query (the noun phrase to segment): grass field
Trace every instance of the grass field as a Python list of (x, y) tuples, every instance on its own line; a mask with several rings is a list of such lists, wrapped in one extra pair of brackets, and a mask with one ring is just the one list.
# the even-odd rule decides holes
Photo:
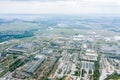
[(119, 75), (116, 73), (113, 74), (106, 79), (107, 80), (120, 80), (120, 75)]

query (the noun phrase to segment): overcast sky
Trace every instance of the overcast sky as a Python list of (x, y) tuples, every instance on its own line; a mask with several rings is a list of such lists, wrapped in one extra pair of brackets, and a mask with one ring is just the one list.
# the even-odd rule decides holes
[(120, 12), (120, 0), (0, 0), (0, 14), (5, 14), (3, 13), (9, 14), (9, 13), (26, 14), (115, 14), (113, 15), (118, 14), (119, 16)]

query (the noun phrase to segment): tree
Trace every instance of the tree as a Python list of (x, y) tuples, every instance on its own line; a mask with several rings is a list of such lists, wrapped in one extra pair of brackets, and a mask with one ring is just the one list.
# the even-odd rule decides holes
[(92, 70), (90, 68), (88, 73), (91, 74), (92, 74)]
[(75, 72), (75, 76), (79, 76), (79, 71), (75, 71), (74, 74)]
[(100, 74), (99, 70), (100, 64), (99, 66), (100, 57), (98, 57), (98, 61), (95, 62), (95, 66), (94, 75), (93, 73), (94, 80), (99, 80)]
[(82, 72), (81, 76), (84, 77), (84, 74), (87, 72), (83, 69), (82, 68)]

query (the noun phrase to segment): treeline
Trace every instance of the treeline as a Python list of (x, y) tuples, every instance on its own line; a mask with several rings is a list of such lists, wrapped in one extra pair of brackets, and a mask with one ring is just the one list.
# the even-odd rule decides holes
[(100, 63), (99, 65), (100, 60), (100, 56), (98, 56), (97, 61), (95, 63), (95, 68), (93, 76), (94, 79), (92, 80), (99, 80), (100, 74), (99, 67), (100, 69)]
[(34, 30), (29, 30), (31, 31), (25, 31), (21, 34), (10, 34), (4, 35), (0, 35), (0, 42), (1, 42), (13, 39), (17, 39), (21, 38), (30, 37), (34, 36)]

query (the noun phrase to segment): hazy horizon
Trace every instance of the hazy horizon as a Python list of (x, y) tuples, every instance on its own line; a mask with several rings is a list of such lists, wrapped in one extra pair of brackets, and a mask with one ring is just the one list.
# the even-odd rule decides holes
[(45, 1), (41, 0), (1, 0), (0, 3), (0, 12), (1, 10), (0, 14), (61, 14), (72, 15), (70, 14), (79, 15), (95, 15), (93, 14), (102, 15), (119, 15), (120, 13), (120, 1), (110, 0), (43, 0)]

